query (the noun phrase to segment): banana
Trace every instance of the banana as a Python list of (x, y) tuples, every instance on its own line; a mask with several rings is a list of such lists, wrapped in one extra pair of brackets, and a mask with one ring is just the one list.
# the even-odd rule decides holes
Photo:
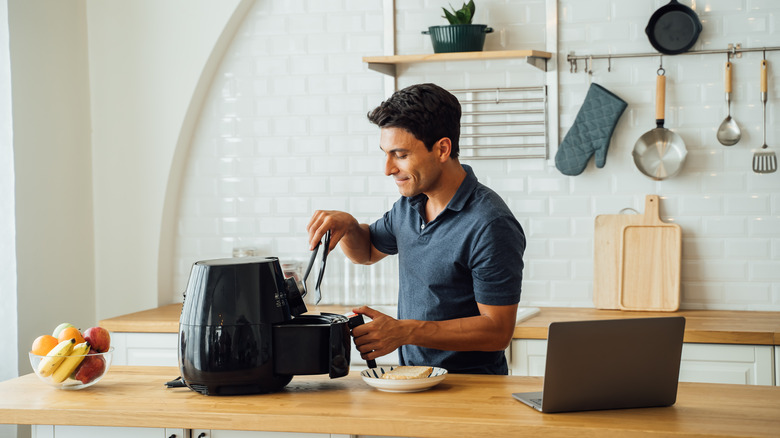
[(71, 351), (75, 343), (75, 339), (73, 338), (62, 341), (49, 352), (46, 357), (43, 358), (39, 364), (38, 369), (38, 374), (43, 377), (47, 377), (53, 374), (58, 365), (60, 364)]
[(54, 383), (60, 383), (67, 379), (83, 360), (90, 349), (90, 345), (87, 341), (74, 346), (69, 354), (56, 368), (52, 375), (52, 379)]

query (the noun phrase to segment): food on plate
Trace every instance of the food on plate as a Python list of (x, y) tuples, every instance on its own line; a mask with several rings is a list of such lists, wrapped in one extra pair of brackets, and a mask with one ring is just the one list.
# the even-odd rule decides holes
[(83, 361), (77, 367), (73, 378), (80, 381), (85, 384), (91, 382), (103, 374), (106, 364), (105, 359), (100, 355), (91, 355), (97, 352), (91, 348), (89, 352), (90, 355), (85, 357)]
[(31, 348), (31, 353), (36, 355), (43, 356), (47, 355), (59, 342), (56, 337), (49, 335), (42, 335), (37, 338), (34, 341)]
[(110, 335), (108, 331), (101, 327), (97, 326), (95, 327), (91, 327), (84, 331), (84, 338), (91, 346), (93, 350), (100, 353), (107, 352), (110, 346)]
[(61, 342), (48, 353), (40, 362), (38, 366), (38, 374), (43, 377), (47, 377), (53, 374), (56, 369), (70, 353), (75, 343), (75, 339), (71, 339), (65, 340)]
[(60, 383), (67, 379), (84, 359), (86, 354), (89, 352), (90, 346), (88, 342), (83, 342), (75, 345), (72, 349), (70, 353), (56, 368), (52, 375), (53, 382)]
[(401, 380), (427, 378), (430, 375), (434, 368), (427, 366), (398, 366), (389, 371), (384, 373), (381, 377), (383, 379)]

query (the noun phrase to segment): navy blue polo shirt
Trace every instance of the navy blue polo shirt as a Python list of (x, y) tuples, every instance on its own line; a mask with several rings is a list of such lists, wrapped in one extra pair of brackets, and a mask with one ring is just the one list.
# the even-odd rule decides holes
[[(478, 181), (470, 166), (463, 165), (467, 175), (448, 205), (435, 219), (426, 224), (424, 211), (428, 196), (401, 197), (383, 217), (370, 225), (371, 242), (381, 252), (399, 256), (399, 279), (398, 318), (432, 321), (448, 320), (479, 315), (477, 303), (489, 305), (514, 305), (520, 301), (525, 237), (521, 226), (500, 196)], [(404, 365), (421, 365), (442, 367), (453, 373), (494, 374), (508, 374), (504, 351), (490, 352), (473, 351), (463, 352), (439, 350), (404, 344), (399, 351), (400, 362)]]

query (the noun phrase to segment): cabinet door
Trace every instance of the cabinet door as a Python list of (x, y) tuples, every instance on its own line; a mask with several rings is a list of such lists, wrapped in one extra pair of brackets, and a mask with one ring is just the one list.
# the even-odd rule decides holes
[(680, 375), (680, 381), (689, 382), (719, 383), (761, 385), (773, 385), (773, 346), (751, 345), (698, 344), (692, 343), (686, 343), (683, 347)]
[(774, 363), (775, 375), (775, 384), (776, 386), (780, 386), (780, 346), (775, 346), (774, 349), (775, 365)]
[[(253, 431), (216, 430), (211, 431), (199, 430), (192, 430), (192, 438), (278, 438), (330, 438), (331, 434), (311, 433), (281, 432)], [(201, 433), (208, 433), (206, 434), (201, 437)]]
[(166, 430), (162, 428), (124, 427), (81, 426), (70, 426), (58, 425), (54, 427), (53, 438), (168, 438), (165, 434)]
[(148, 366), (178, 366), (178, 334), (174, 333), (112, 333), (112, 344), (115, 349), (112, 364), (117, 365)]
[[(773, 346), (718, 344), (700, 344), (685, 343), (683, 347), (679, 381), (690, 382), (771, 385), (779, 378), (773, 375), (778, 373), (773, 362), (778, 353), (773, 352)], [(543, 376), (545, 369), (547, 340), (516, 339), (512, 342), (510, 367), (512, 375), (529, 376)]]
[(518, 376), (543, 376), (545, 370), (547, 341), (535, 339), (518, 339), (512, 341), (509, 354), (510, 374)]

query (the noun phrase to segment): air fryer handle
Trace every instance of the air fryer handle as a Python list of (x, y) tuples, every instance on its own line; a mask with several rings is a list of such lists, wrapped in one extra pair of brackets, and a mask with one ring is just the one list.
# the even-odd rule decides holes
[[(365, 323), (363, 316), (360, 314), (355, 314), (349, 318), (348, 327), (349, 325), (350, 330), (356, 327)], [(368, 368), (377, 368), (376, 360), (371, 359), (366, 361)]]

